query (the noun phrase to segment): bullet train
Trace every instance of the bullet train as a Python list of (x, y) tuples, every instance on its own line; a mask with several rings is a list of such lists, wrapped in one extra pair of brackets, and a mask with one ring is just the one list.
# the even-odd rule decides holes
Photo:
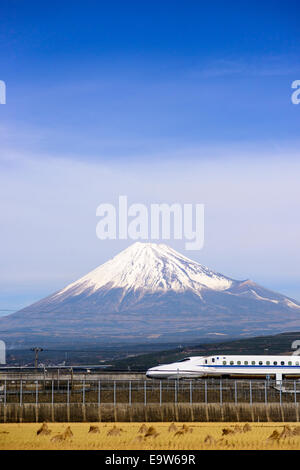
[(215, 376), (220, 377), (224, 376), (255, 377), (259, 376), (273, 378), (275, 377), (277, 382), (280, 382), (283, 378), (291, 376), (300, 376), (300, 356), (293, 355), (287, 356), (249, 355), (217, 355), (215, 356), (197, 356), (187, 357), (171, 364), (158, 365), (147, 370), (146, 376), (150, 378), (165, 379), (170, 379), (211, 377)]

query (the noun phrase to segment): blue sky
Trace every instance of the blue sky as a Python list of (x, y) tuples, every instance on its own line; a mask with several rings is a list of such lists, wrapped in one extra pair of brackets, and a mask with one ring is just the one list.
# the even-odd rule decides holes
[[(9, 1), (0, 2), (0, 78), (7, 84), (7, 105), (0, 105), (0, 209), (2, 225), (0, 251), (0, 310), (19, 308), (52, 292), (85, 273), (127, 246), (130, 242), (100, 242), (95, 236), (96, 208), (101, 202), (115, 202), (119, 194), (127, 194), (131, 202), (200, 202), (206, 205), (206, 229), (204, 250), (186, 254), (223, 273), (241, 279), (248, 277), (300, 300), (299, 209), (299, 140), (300, 106), (291, 104), (291, 82), (300, 78), (300, 53), (299, 1), (235, 1), (69, 2)], [(171, 245), (184, 253), (184, 244), (170, 241)]]

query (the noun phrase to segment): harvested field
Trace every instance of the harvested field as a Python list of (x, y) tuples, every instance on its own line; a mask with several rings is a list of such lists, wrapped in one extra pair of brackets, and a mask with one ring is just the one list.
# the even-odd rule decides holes
[[(46, 423), (42, 426), (37, 423), (9, 423), (0, 425), (0, 450), (68, 450), (157, 450), (211, 450), (215, 449), (226, 450), (300, 450), (300, 426), (294, 423), (251, 423), (251, 426), (246, 423), (216, 423), (178, 423), (174, 424), (158, 422), (150, 425), (138, 423), (98, 423), (97, 427), (92, 423)], [(97, 432), (91, 432), (91, 428), (97, 428)], [(48, 432), (41, 432), (42, 428)]]

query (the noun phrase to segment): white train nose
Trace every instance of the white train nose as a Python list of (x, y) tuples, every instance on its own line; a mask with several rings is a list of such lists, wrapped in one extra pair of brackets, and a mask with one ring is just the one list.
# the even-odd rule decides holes
[(151, 368), (147, 370), (146, 375), (146, 377), (150, 378), (157, 377), (157, 376), (159, 373), (159, 367), (154, 367), (156, 368)]
[(164, 366), (157, 366), (147, 370), (146, 375), (146, 377), (151, 378), (166, 378), (172, 374), (172, 371), (171, 374), (169, 369)]

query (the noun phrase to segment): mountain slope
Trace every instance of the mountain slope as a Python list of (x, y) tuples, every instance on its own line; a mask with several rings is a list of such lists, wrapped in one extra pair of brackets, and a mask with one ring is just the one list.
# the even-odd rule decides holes
[(208, 335), (249, 335), (291, 330), (300, 327), (300, 304), (294, 300), (264, 288), (250, 280), (238, 281), (213, 271), (202, 265), (185, 257), (166, 245), (148, 243), (135, 243), (110, 260), (58, 292), (16, 313), (0, 319), (0, 333), (3, 338), (18, 341), (23, 334), (23, 340), (34, 339), (63, 340), (67, 338), (86, 341), (92, 338), (104, 341), (114, 341), (126, 340), (139, 341), (160, 339), (167, 340), (177, 338), (204, 337)]
[(148, 244), (137, 242), (119, 254), (111, 260), (105, 263), (77, 281), (71, 284), (57, 294), (57, 298), (65, 298), (69, 295), (78, 295), (85, 291), (89, 291), (90, 295), (98, 291), (102, 288), (121, 288), (127, 291), (131, 290), (135, 291), (139, 290), (164, 292), (171, 290), (178, 292), (186, 290), (191, 290), (200, 296), (200, 292), (203, 287), (208, 287), (218, 290), (222, 290), (226, 289), (232, 285), (233, 281), (225, 276), (214, 272), (203, 266), (181, 255), (166, 245)]

